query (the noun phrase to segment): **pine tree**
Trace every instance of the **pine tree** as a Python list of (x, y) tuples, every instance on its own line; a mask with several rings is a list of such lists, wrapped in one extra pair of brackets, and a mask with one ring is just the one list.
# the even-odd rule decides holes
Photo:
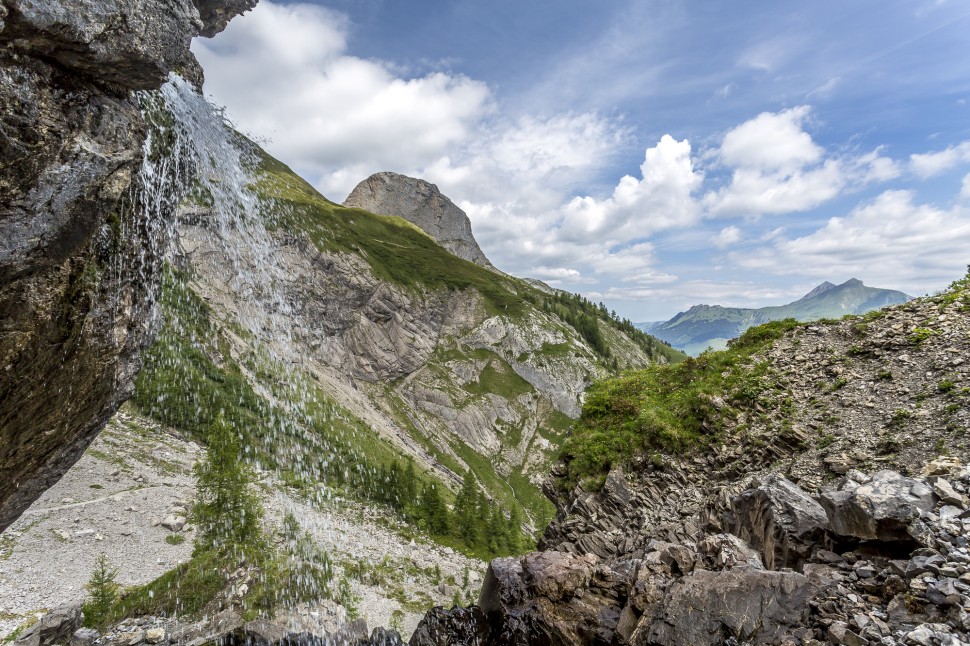
[(432, 484), (427, 486), (423, 489), (420, 508), (422, 517), (424, 518), (428, 529), (431, 533), (443, 536), (449, 534), (451, 530), (451, 519), (447, 506), (441, 496), (436, 486)]
[(520, 552), (522, 548), (520, 534), (521, 536), (521, 519), (518, 506), (513, 504), (510, 510), (510, 514), (507, 523), (507, 545), (509, 554), (516, 555)]
[(195, 546), (196, 553), (216, 549), (227, 555), (238, 552), (257, 554), (265, 545), (261, 524), (263, 512), (258, 496), (253, 487), (255, 474), (251, 466), (241, 460), (240, 443), (235, 431), (220, 414), (209, 428), (207, 457), (196, 466), (197, 492), (191, 518), (198, 528)]
[(462, 487), (456, 499), (454, 507), (454, 529), (458, 537), (464, 540), (470, 545), (477, 545), (480, 539), (480, 526), (481, 520), (479, 516), (479, 492), (476, 479), (469, 469), (464, 476)]
[(405, 506), (413, 505), (417, 504), (418, 480), (413, 460), (409, 459), (402, 478), (401, 490)]
[(85, 586), (89, 593), (90, 597), (83, 607), (85, 624), (102, 632), (104, 631), (111, 619), (113, 610), (118, 600), (118, 594), (120, 586), (116, 583), (117, 569), (110, 566), (103, 551), (95, 562), (95, 567), (89, 581)]

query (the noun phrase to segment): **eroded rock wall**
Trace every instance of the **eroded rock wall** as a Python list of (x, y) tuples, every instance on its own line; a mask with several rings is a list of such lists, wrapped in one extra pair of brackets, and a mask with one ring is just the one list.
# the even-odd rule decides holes
[(0, 5), (0, 530), (8, 526), (38, 495), (61, 477), (130, 393), (142, 349), (152, 337), (152, 299), (160, 251), (153, 241), (153, 226), (132, 189), (141, 165), (146, 126), (133, 91), (158, 88), (171, 70), (198, 70), (188, 47), (193, 36), (217, 33), (232, 16), (255, 5), (253, 0), (37, 0), (1, 0)]

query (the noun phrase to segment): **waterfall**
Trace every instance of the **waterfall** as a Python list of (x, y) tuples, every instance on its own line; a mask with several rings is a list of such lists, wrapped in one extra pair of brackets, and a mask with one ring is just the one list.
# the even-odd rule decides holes
[[(223, 403), (235, 404), (254, 419), (235, 419), (231, 410), (223, 410), (231, 437), (218, 440), (237, 447), (261, 477), (280, 478), (287, 472), (315, 484), (308, 497), (315, 502), (329, 498), (329, 491), (317, 486), (329, 446), (312, 429), (327, 419), (317, 411), (315, 390), (295, 365), (300, 362), (292, 346), (293, 331), (286, 291), (288, 279), (278, 259), (281, 244), (274, 239), (268, 218), (284, 207), (259, 192), (259, 149), (234, 129), (221, 110), (210, 104), (183, 79), (173, 74), (160, 91), (140, 96), (144, 116), (150, 128), (134, 204), (148, 213), (150, 246), (143, 263), (143, 280), (154, 285), (155, 321), (162, 330), (159, 344), (164, 347), (146, 353), (146, 370), (178, 380), (148, 405), (150, 413), (165, 420), (175, 407), (185, 417), (210, 415), (212, 403), (192, 378), (193, 360), (212, 361), (213, 370), (228, 362), (241, 373)], [(286, 519), (283, 545), (286, 556), (298, 562), (299, 574), (277, 592), (279, 604), (325, 592), (331, 572), (326, 556), (314, 550), (295, 518)], [(207, 298), (224, 317), (225, 328), (200, 326), (197, 316)], [(182, 255), (200, 255), (192, 261), (206, 264), (206, 284), (197, 283)], [(196, 236), (196, 248), (188, 249), (179, 234), (180, 227)], [(228, 349), (213, 350), (214, 339), (226, 346), (230, 334), (237, 342)], [(218, 438), (221, 421), (210, 426)]]

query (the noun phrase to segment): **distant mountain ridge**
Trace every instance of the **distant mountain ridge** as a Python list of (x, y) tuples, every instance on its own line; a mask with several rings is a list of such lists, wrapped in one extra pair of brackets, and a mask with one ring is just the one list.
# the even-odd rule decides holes
[(643, 323), (638, 325), (641, 329), (689, 354), (696, 355), (708, 348), (723, 349), (729, 339), (735, 338), (751, 327), (772, 321), (793, 318), (803, 322), (823, 318), (835, 318), (850, 314), (860, 314), (887, 306), (910, 301), (912, 297), (900, 291), (868, 287), (860, 280), (853, 278), (839, 285), (827, 281), (820, 284), (801, 298), (789, 304), (759, 308), (734, 308), (715, 305), (696, 305), (665, 322)]

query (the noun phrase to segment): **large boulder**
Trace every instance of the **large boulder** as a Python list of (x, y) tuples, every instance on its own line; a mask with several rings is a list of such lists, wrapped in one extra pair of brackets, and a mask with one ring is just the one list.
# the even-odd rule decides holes
[(814, 550), (822, 546), (829, 521), (822, 506), (796, 485), (780, 475), (774, 474), (754, 483), (753, 487), (732, 498), (726, 525), (728, 530), (748, 543), (760, 553), (765, 567), (774, 570), (786, 567), (798, 570), (809, 558)]
[(457, 607), (447, 610), (441, 607), (436, 607), (427, 612), (411, 636), (408, 646), (450, 646), (454, 644), (463, 644), (469, 646), (485, 646), (491, 643), (491, 632), (490, 625), (484, 613), (476, 605), (468, 608)]
[(56, 608), (45, 615), (35, 624), (19, 635), (15, 641), (15, 646), (46, 646), (52, 644), (63, 644), (70, 643), (73, 635), (81, 628), (83, 618), (82, 607), (78, 604)]
[(731, 638), (754, 644), (777, 643), (784, 633), (804, 623), (810, 611), (809, 601), (816, 592), (814, 585), (803, 575), (792, 572), (776, 572), (747, 569), (734, 569), (717, 572), (700, 570), (677, 581), (668, 590), (658, 614), (647, 613), (629, 639), (631, 644), (713, 646), (719, 646)]
[(621, 610), (616, 598), (628, 591), (633, 581), (632, 572), (621, 572), (598, 565), (599, 559), (594, 556), (547, 551), (527, 555), (521, 558), (493, 559), (486, 576), (478, 605), (485, 614), (492, 631), (491, 638), (493, 644), (552, 645), (608, 645), (613, 641)]
[(142, 349), (151, 341), (154, 329), (153, 303), (157, 290), (166, 221), (173, 216), (170, 203), (149, 211), (141, 202), (137, 186), (147, 128), (133, 90), (157, 89), (170, 71), (195, 65), (188, 48), (192, 37), (219, 29), (234, 12), (251, 7), (256, 0), (199, 0), (207, 19), (201, 19), (199, 7), (187, 0), (4, 0), (0, 14), (0, 531), (6, 527), (77, 460), (93, 438), (131, 392)]
[(910, 533), (911, 524), (923, 514), (933, 511), (934, 497), (932, 488), (924, 482), (905, 477), (894, 471), (885, 470), (875, 473), (870, 481), (862, 485), (848, 478), (836, 487), (823, 490), (819, 499), (828, 517), (832, 530), (840, 536), (883, 541), (913, 541), (919, 538)]

